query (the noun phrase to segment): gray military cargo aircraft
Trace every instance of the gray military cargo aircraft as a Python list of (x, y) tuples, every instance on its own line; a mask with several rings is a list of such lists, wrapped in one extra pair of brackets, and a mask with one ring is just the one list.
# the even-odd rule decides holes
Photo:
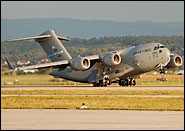
[[(72, 58), (61, 42), (63, 40), (67, 41), (70, 39), (56, 35), (53, 29), (45, 32), (38, 36), (33, 37), (16, 39), (12, 40), (7, 40), (6, 42), (20, 41), (25, 40), (29, 40), (33, 39), (40, 44), (46, 53), (48, 58), (52, 61), (49, 63), (20, 67), (14, 68), (14, 70), (20, 70), (35, 69), (48, 68), (52, 67), (54, 69), (48, 74), (58, 78), (62, 78), (73, 81), (85, 83), (89, 83), (96, 87), (105, 87), (113, 83), (117, 83), (121, 86), (135, 86), (136, 84), (135, 79), (140, 75), (144, 73), (159, 69), (161, 73), (164, 73), (164, 69), (168, 67), (177, 67), (182, 65), (182, 59), (179, 55), (175, 54), (170, 54), (170, 52), (163, 44), (157, 43), (149, 43), (124, 49), (117, 51), (113, 51), (105, 53), (89, 56)], [(9, 61), (8, 60), (9, 67), (13, 68)]]

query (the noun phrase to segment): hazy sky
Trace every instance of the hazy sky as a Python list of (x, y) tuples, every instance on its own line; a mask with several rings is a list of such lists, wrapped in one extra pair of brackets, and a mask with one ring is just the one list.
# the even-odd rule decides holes
[(126, 21), (135, 21), (146, 20), (158, 22), (177, 21), (184, 21), (184, 1), (141, 1), (135, 2), (137, 1), (79, 1), (43, 1), (45, 2), (39, 1), (1, 1), (1, 18), (13, 19), (34, 18), (71, 18), (87, 20), (103, 20)]

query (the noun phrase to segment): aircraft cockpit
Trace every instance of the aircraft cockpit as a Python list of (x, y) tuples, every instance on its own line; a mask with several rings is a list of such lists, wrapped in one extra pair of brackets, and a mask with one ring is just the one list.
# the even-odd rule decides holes
[(155, 49), (153, 50), (156, 50), (162, 48), (167, 48), (163, 45), (159, 45), (159, 44), (153, 48)]

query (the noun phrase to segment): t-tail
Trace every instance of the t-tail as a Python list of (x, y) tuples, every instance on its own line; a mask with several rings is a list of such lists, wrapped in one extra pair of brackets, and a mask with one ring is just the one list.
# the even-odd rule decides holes
[(43, 38), (38, 38), (34, 40), (37, 41), (41, 46), (47, 54), (47, 57), (51, 59), (52, 62), (57, 61), (64, 60), (68, 60), (72, 59), (70, 55), (63, 45), (60, 40), (68, 40), (68, 39), (63, 37), (57, 36), (53, 30), (48, 30), (50, 31), (47, 31), (41, 34), (40, 36), (45, 36), (49, 35), (49, 37)]
[(7, 40), (7, 42), (17, 41), (28, 40), (34, 39), (35, 41), (39, 43), (46, 53), (48, 58), (50, 58), (52, 62), (64, 60), (68, 60), (72, 59), (72, 58), (61, 42), (60, 40), (64, 40), (68, 41), (69, 39), (64, 37), (58, 36), (57, 36), (53, 30), (49, 30), (45, 32), (38, 36), (26, 38), (22, 38), (11, 40)]

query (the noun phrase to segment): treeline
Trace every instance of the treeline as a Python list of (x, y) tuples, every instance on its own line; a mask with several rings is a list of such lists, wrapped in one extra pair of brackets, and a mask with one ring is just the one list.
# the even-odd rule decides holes
[[(153, 42), (156, 42), (164, 44), (168, 49), (177, 53), (182, 56), (184, 56), (184, 36), (123, 36), (119, 37), (104, 37), (87, 39), (73, 38), (70, 39), (70, 41), (66, 42), (63, 41), (64, 46), (65, 46), (73, 58), (79, 55), (83, 56), (97, 54), (114, 50), (118, 50), (124, 48), (132, 46), (136, 46), (142, 44)], [(4, 58), (7, 57), (12, 61), (25, 60), (29, 60), (34, 63), (35, 62), (44, 58), (47, 56), (39, 44), (33, 41), (19, 41), (21, 42), (1, 43), (1, 62), (4, 61)]]

